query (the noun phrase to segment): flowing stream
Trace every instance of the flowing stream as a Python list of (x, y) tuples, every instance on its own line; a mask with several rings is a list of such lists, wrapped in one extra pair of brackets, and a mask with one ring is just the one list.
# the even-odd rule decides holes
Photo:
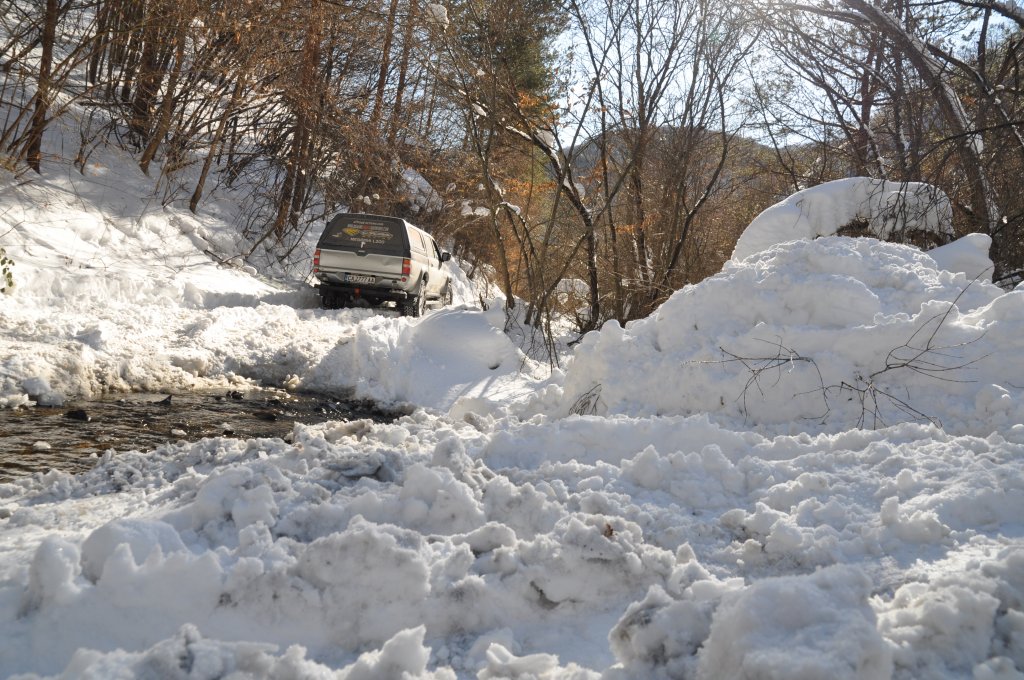
[(25, 475), (54, 468), (73, 473), (89, 470), (96, 463), (95, 458), (110, 449), (146, 451), (169, 442), (198, 440), (207, 437), (230, 436), (242, 438), (290, 437), (294, 422), (310, 424), (332, 420), (373, 419), (384, 423), (401, 414), (379, 410), (372, 404), (340, 396), (296, 394), (273, 390), (254, 390), (246, 392), (197, 392), (171, 395), (134, 393), (90, 401), (70, 402), (60, 407), (34, 407), (0, 410), (0, 483)]

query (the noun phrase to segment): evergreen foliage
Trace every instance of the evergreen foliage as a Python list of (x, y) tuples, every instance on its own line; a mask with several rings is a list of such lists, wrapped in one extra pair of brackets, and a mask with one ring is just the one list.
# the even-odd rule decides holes
[(4, 248), (0, 246), (0, 293), (6, 293), (14, 288), (14, 282), (12, 270), (14, 262), (8, 257)]

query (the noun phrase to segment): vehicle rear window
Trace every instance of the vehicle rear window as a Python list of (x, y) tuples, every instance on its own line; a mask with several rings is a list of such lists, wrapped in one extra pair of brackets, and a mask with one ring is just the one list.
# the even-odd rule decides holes
[(359, 250), (388, 255), (403, 256), (405, 251), (405, 240), (403, 236), (405, 225), (404, 221), (398, 218), (371, 215), (351, 214), (339, 214), (331, 220), (318, 242), (318, 246), (334, 247)]

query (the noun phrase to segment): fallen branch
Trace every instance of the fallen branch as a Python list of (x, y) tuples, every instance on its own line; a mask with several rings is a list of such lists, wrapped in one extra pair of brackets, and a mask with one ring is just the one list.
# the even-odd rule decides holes
[(704, 363), (724, 364), (738, 362), (750, 373), (749, 377), (739, 397), (742, 401), (742, 410), (745, 418), (748, 414), (747, 405), (747, 392), (754, 386), (763, 398), (766, 392), (760, 381), (767, 371), (776, 371), (774, 382), (770, 387), (775, 387), (780, 382), (783, 369), (788, 366), (791, 372), (797, 363), (809, 363), (816, 372), (825, 409), (821, 415), (809, 416), (808, 419), (824, 420), (831, 410), (827, 397), (827, 392), (821, 372), (816, 363), (812, 358), (801, 355), (793, 349), (782, 344), (781, 340), (771, 341), (756, 339), (776, 347), (776, 354), (756, 357), (746, 357), (735, 354), (720, 346), (720, 350), (728, 359)]

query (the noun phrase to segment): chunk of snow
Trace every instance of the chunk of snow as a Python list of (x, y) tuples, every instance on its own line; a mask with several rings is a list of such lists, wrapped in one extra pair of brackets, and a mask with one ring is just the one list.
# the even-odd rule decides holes
[(142, 564), (155, 550), (159, 550), (162, 555), (187, 549), (175, 529), (165, 522), (127, 518), (113, 520), (92, 532), (82, 545), (82, 572), (85, 577), (94, 582), (98, 581), (102, 575), (105, 562), (114, 552), (119, 545), (126, 544), (130, 549), (136, 564)]
[(552, 150), (557, 150), (555, 135), (550, 130), (544, 129), (538, 129), (536, 132), (536, 137), (543, 145)]
[(875, 616), (868, 602), (871, 583), (861, 572), (845, 567), (833, 567), (808, 575), (761, 580), (746, 589), (724, 598), (714, 615), (709, 636), (700, 655), (698, 677), (726, 677), (738, 680), (809, 680), (826, 677), (841, 680), (884, 680), (893, 676), (892, 650), (877, 631)]
[(760, 213), (741, 234), (732, 255), (732, 260), (740, 260), (777, 244), (797, 239), (809, 239), (836, 234), (839, 229), (852, 223), (863, 222), (872, 236), (887, 240), (895, 234), (915, 231), (928, 232), (947, 238), (952, 235), (952, 210), (949, 200), (942, 191), (928, 184), (912, 182), (896, 182), (859, 177), (831, 181), (798, 192)]
[(439, 211), (443, 206), (442, 199), (426, 179), (415, 169), (406, 167), (402, 173), (403, 186), (401, 190), (413, 213), (418, 214), (424, 211)]
[(424, 9), (424, 14), (425, 18), (428, 23), (439, 27), (445, 29), (450, 25), (447, 8), (443, 5), (435, 3), (428, 3)]
[(945, 245), (929, 250), (928, 254), (936, 263), (940, 269), (956, 273), (964, 273), (970, 280), (983, 276), (991, 282), (994, 267), (989, 255), (992, 240), (989, 235), (977, 233), (972, 233)]

